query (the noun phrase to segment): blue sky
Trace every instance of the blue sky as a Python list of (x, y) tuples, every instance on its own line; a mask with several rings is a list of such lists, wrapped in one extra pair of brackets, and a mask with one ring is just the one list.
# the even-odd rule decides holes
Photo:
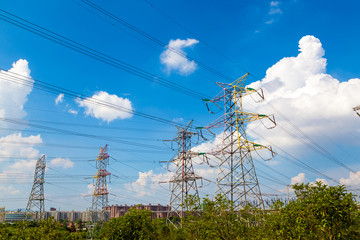
[[(279, 155), (270, 162), (263, 162), (254, 152), (254, 158), (263, 192), (282, 195), (287, 184), (298, 182), (313, 182), (318, 178), (335, 185), (326, 175), (354, 189), (360, 184), (358, 157), (360, 120), (351, 108), (359, 105), (360, 73), (357, 62), (360, 53), (357, 9), (360, 5), (355, 1), (195, 1), (162, 1), (158, 0), (110, 1), (92, 1), (104, 9), (196, 61), (192, 62), (156, 44), (143, 36), (87, 7), (80, 0), (69, 1), (5, 1), (0, 5), (1, 9), (63, 36), (151, 73), (211, 97), (221, 90), (214, 82), (231, 82), (205, 69), (201, 65), (210, 67), (234, 80), (250, 71), (247, 84), (263, 88), (268, 101), (258, 104), (248, 101), (248, 110), (274, 114), (280, 125), (274, 130), (267, 130), (260, 124), (248, 125), (249, 131), (256, 128), (256, 133), (248, 133), (251, 139), (273, 147)], [(55, 104), (58, 93), (53, 94), (0, 79), (0, 116), (43, 126), (116, 139), (109, 141), (82, 137), (16, 124), (0, 123), (0, 175), (0, 206), (4, 205), (7, 209), (24, 208), (30, 191), (35, 159), (43, 153), (47, 156), (46, 208), (55, 207), (62, 209), (84, 209), (90, 206), (91, 197), (87, 197), (95, 169), (95, 159), (101, 146), (109, 144), (110, 163), (109, 171), (113, 173), (110, 189), (110, 204), (160, 203), (167, 204), (169, 200), (168, 184), (157, 184), (172, 175), (158, 162), (171, 159), (175, 153), (161, 140), (174, 138), (177, 129), (171, 125), (86, 104), (66, 95)], [(34, 79), (58, 86), (90, 97), (95, 95), (106, 101), (182, 124), (192, 120), (196, 126), (205, 126), (220, 115), (210, 115), (201, 99), (163, 87), (155, 80), (148, 81), (103, 63), (43, 38), (0, 19), (0, 69), (10, 70), (15, 63), (14, 72), (28, 74)], [(203, 176), (214, 180), (216, 169), (200, 165), (194, 168)], [(214, 183), (205, 183), (200, 195), (214, 193)], [(305, 162), (311, 169), (292, 164), (289, 154)], [(119, 143), (118, 140), (150, 145), (141, 147)], [(285, 176), (263, 167), (262, 162)], [(198, 147), (207, 148), (215, 140)], [(268, 179), (280, 180), (281, 184)]]

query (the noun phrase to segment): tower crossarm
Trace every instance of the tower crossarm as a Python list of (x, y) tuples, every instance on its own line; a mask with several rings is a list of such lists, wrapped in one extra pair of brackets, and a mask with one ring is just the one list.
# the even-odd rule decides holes
[(357, 106), (352, 109), (357, 113), (357, 114), (360, 118), (360, 105)]
[(271, 146), (266, 146), (256, 143), (246, 140), (246, 142), (244, 139), (245, 144), (242, 145), (241, 148), (245, 149), (245, 148), (250, 151), (266, 150), (270, 151), (270, 152), (272, 156), (273, 157), (277, 154), (273, 151)]
[(274, 115), (270, 115), (254, 113), (240, 111), (236, 110), (235, 112), (239, 114), (238, 116), (238, 120), (239, 120), (243, 123), (247, 123), (259, 120), (266, 119), (270, 120), (270, 121), (275, 125), (270, 128), (274, 128), (276, 125), (275, 119)]
[[(237, 113), (237, 121), (244, 124), (259, 120), (267, 119), (271, 122), (272, 126), (265, 128), (271, 129), (275, 127), (276, 127), (276, 123), (274, 115), (270, 115), (253, 113), (240, 111), (236, 110), (235, 113)], [(224, 127), (226, 125), (225, 116), (221, 116), (206, 126), (202, 127), (196, 127), (196, 129), (201, 130), (207, 130), (211, 133), (213, 134), (212, 130), (210, 129), (220, 128)]]

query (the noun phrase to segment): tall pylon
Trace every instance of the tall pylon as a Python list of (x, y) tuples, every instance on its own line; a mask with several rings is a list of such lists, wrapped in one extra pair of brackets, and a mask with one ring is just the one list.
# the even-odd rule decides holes
[(96, 160), (96, 165), (97, 171), (93, 178), (95, 182), (94, 184), (95, 186), (94, 191), (92, 197), (92, 205), (91, 209), (92, 215), (91, 213), (92, 222), (102, 221), (106, 221), (108, 218), (108, 214), (102, 209), (108, 205), (108, 197), (109, 193), (107, 187), (107, 179), (108, 177), (110, 182), (110, 177), (111, 173), (107, 171), (107, 167), (109, 163), (109, 156), (107, 152), (107, 143), (102, 149), (100, 146), (100, 151), (98, 156)]
[(192, 198), (196, 205), (200, 206), (197, 180), (202, 181), (202, 177), (196, 174), (195, 175), (192, 159), (192, 157), (202, 155), (202, 153), (197, 153), (191, 152), (191, 140), (197, 133), (191, 131), (192, 127), (192, 120), (188, 124), (183, 127), (177, 127), (177, 133), (175, 139), (169, 140), (176, 144), (178, 150), (175, 156), (167, 163), (172, 165), (176, 168), (173, 175), (169, 182), (171, 194), (170, 195), (170, 207), (167, 216), (168, 221), (172, 222), (171, 219), (174, 215), (181, 218), (185, 216), (186, 211), (189, 210), (189, 206), (186, 203), (186, 199)]
[[(232, 202), (234, 209), (242, 209), (247, 204), (264, 209), (264, 204), (252, 157), (250, 152), (262, 149), (268, 149), (273, 154), (271, 147), (261, 145), (247, 140), (246, 128), (246, 124), (252, 121), (268, 118), (273, 123), (272, 129), (276, 125), (274, 117), (263, 114), (258, 114), (247, 112), (243, 110), (243, 97), (254, 93), (258, 95), (259, 101), (264, 100), (263, 92), (250, 88), (243, 87), (248, 74), (246, 74), (230, 84), (222, 83), (216, 83), (224, 90), (212, 99), (203, 99), (206, 103), (208, 109), (210, 113), (215, 113), (209, 109), (209, 103), (212, 103), (220, 109), (224, 109), (225, 114), (209, 125), (203, 128), (210, 130), (211, 128), (224, 127), (222, 143), (214, 148), (215, 149), (207, 154), (215, 156), (219, 161), (218, 171), (215, 194), (219, 194)], [(223, 105), (217, 104), (221, 101)]]
[(31, 191), (26, 209), (27, 213), (29, 211), (38, 211), (39, 215), (38, 214), (37, 219), (44, 219), (45, 207), (44, 202), (45, 198), (44, 196), (45, 170), (46, 166), (45, 155), (43, 155), (37, 160), (36, 164), (34, 178), (33, 186)]

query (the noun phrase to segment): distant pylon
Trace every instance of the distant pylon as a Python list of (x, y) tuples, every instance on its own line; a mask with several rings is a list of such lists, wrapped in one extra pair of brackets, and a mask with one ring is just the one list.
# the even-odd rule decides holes
[(192, 157), (201, 155), (201, 153), (197, 153), (191, 152), (191, 138), (198, 133), (196, 133), (191, 131), (192, 125), (192, 121), (183, 127), (177, 127), (178, 132), (175, 138), (171, 140), (173, 142), (177, 144), (178, 151), (174, 158), (167, 162), (173, 164), (176, 168), (172, 177), (169, 182), (170, 184), (171, 195), (170, 198), (170, 207), (166, 218), (170, 221), (171, 218), (174, 214), (181, 218), (185, 216), (186, 210), (189, 210), (189, 206), (186, 203), (186, 199), (195, 201), (195, 205), (198, 206), (200, 205), (199, 198), (197, 180), (202, 180), (202, 177), (195, 174), (193, 166)]
[(91, 215), (92, 219), (92, 222), (103, 221), (107, 221), (108, 217), (106, 212), (104, 212), (103, 208), (108, 205), (108, 195), (109, 193), (107, 187), (107, 177), (112, 174), (107, 171), (107, 167), (109, 163), (109, 156), (107, 152), (107, 146), (106, 144), (104, 148), (100, 148), (100, 152), (96, 160), (96, 165), (97, 171), (93, 178), (96, 182), (95, 183), (95, 188), (92, 197), (92, 205), (91, 209), (92, 213)]
[(357, 114), (360, 118), (360, 105), (357, 106), (352, 109), (357, 113)]
[(33, 186), (30, 194), (27, 206), (26, 211), (39, 211), (39, 216), (36, 218), (40, 219), (44, 219), (45, 208), (44, 203), (45, 198), (44, 195), (44, 185), (45, 181), (44, 179), (46, 164), (45, 159), (45, 155), (41, 155), (43, 156), (37, 160), (35, 170)]
[[(208, 103), (213, 103), (220, 109), (224, 108), (225, 114), (214, 122), (203, 129), (210, 129), (220, 127), (224, 127), (223, 138), (222, 143), (208, 154), (213, 155), (219, 159), (218, 174), (216, 184), (216, 190), (214, 194), (224, 196), (231, 201), (235, 209), (241, 209), (247, 204), (264, 209), (264, 204), (261, 193), (259, 184), (251, 154), (251, 151), (263, 149), (268, 149), (273, 154), (271, 147), (267, 147), (247, 140), (247, 135), (245, 130), (246, 124), (252, 121), (259, 120), (266, 118), (270, 120), (273, 124), (270, 128), (276, 127), (275, 118), (262, 114), (249, 113), (243, 110), (243, 97), (257, 92), (260, 101), (264, 99), (262, 91), (258, 93), (255, 89), (243, 87), (248, 74), (246, 74), (232, 83), (228, 84), (224, 83), (216, 83), (224, 89), (221, 93), (212, 99), (203, 99), (206, 103), (208, 109), (210, 113), (215, 113), (209, 109)], [(222, 102), (221, 106), (218, 102)]]

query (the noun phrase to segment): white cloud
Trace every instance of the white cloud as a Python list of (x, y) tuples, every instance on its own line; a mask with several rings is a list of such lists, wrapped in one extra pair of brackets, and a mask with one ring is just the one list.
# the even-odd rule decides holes
[(271, 1), (270, 4), (270, 8), (269, 15), (280, 14), (282, 14), (283, 13), (279, 6), (280, 4), (280, 2), (278, 1)]
[[(287, 147), (298, 148), (303, 144), (296, 139), (299, 138), (303, 141), (309, 141), (298, 132), (295, 137), (290, 135), (288, 129), (293, 129), (284, 118), (275, 112), (279, 112), (311, 138), (315, 141), (322, 143), (323, 147), (327, 142), (329, 138), (336, 138), (338, 142), (346, 139), (349, 141), (348, 133), (342, 128), (353, 129), (350, 131), (359, 130), (358, 119), (354, 115), (352, 108), (359, 103), (360, 79), (351, 79), (347, 81), (340, 82), (332, 76), (326, 73), (326, 68), (327, 60), (323, 57), (325, 52), (319, 39), (312, 36), (304, 36), (299, 42), (299, 49), (300, 53), (295, 57), (285, 57), (268, 69), (264, 78), (249, 85), (250, 88), (263, 88), (265, 97), (269, 103), (248, 105), (251, 112), (266, 113), (274, 113), (279, 127), (274, 128), (270, 131), (264, 128), (260, 122), (254, 122), (248, 125), (248, 136), (264, 144), (274, 143), (283, 149)], [(340, 121), (343, 128), (336, 127)], [(256, 129), (256, 134), (250, 130), (251, 129)], [(265, 140), (257, 136), (263, 136)]]
[(7, 136), (3, 137), (0, 138), (0, 156), (3, 156), (5, 160), (7, 158), (6, 157), (10, 156), (16, 158), (35, 158), (39, 156), (39, 151), (34, 148), (34, 146), (35, 146), (42, 143), (42, 139), (41, 139), (40, 135), (24, 137), (23, 137), (21, 133), (14, 133)]
[[(42, 139), (39, 135), (23, 136), (21, 132), (11, 133), (10, 130), (0, 130), (0, 163), (1, 161), (0, 174), (1, 182), (8, 185), (5, 187), (0, 185), (0, 196), (3, 191), (7, 194), (24, 194), (30, 189), (37, 159), (40, 155), (38, 150), (34, 148), (37, 145), (43, 143)], [(21, 119), (25, 117), (26, 113), (24, 110), (24, 106), (28, 99), (28, 95), (31, 93), (34, 81), (30, 76), (30, 70), (28, 66), (28, 61), (21, 59), (12, 64), (12, 68), (8, 71), (0, 71), (0, 118), (8, 118)], [(26, 81), (26, 84), (20, 84), (8, 81), (9, 75)], [(10, 126), (5, 122), (0, 120), (0, 128), (7, 128)], [(16, 185), (16, 190), (13, 185), (15, 183), (22, 183)], [(7, 203), (7, 206), (11, 205), (13, 203)], [(21, 78), (19, 75), (25, 76)]]
[(175, 123), (180, 123), (184, 122), (184, 119), (181, 117), (177, 118), (174, 118), (172, 121)]
[[(38, 150), (33, 147), (43, 142), (40, 135), (25, 137), (23, 137), (21, 133), (13, 133), (13, 134), (0, 138), (0, 161), (7, 161), (11, 160), (12, 162), (6, 165), (2, 163), (2, 171), (0, 175), (2, 181), (7, 181), (8, 183), (12, 183), (18, 181), (23, 181), (23, 179), (31, 177), (34, 171), (37, 159), (40, 155)], [(15, 181), (10, 180), (14, 177), (14, 173), (17, 176)]]
[(297, 184), (297, 183), (301, 184), (299, 183), (304, 183), (306, 179), (305, 178), (305, 173), (299, 173), (298, 175), (292, 178), (291, 179), (291, 185)]
[[(28, 66), (28, 62), (23, 59), (19, 59), (18, 61), (12, 64), (12, 68), (8, 71), (0, 71), (0, 118), (15, 118), (20, 119), (26, 116), (26, 112), (24, 110), (24, 105), (27, 101), (27, 96), (32, 90), (33, 81), (30, 77), (30, 70)], [(6, 79), (10, 79), (8, 75), (13, 75), (11, 76), (25, 80), (29, 84), (25, 85), (9, 81)], [(9, 126), (6, 122), (0, 121), (0, 127), (5, 128)], [(0, 131), (5, 134), (10, 133), (7, 131)], [(23, 75), (26, 79), (18, 76)]]
[(271, 19), (267, 21), (266, 20), (265, 24), (272, 24), (274, 21), (274, 19)]
[(20, 191), (16, 189), (15, 190), (13, 186), (0, 186), (0, 196), (7, 198), (4, 196), (11, 194), (9, 195), (14, 195), (20, 193)]
[(58, 95), (55, 100), (55, 105), (59, 105), (58, 104), (63, 102), (64, 98), (64, 93), (63, 95), (62, 93)]
[(320, 178), (316, 178), (315, 182), (320, 182), (324, 184), (325, 185), (329, 185), (328, 181), (326, 179)]
[(79, 112), (73, 109), (69, 109), (68, 112), (74, 115), (77, 115), (78, 113)]
[(90, 185), (89, 183), (87, 187), (88, 191), (89, 192), (81, 194), (82, 197), (88, 197), (93, 195), (95, 189), (95, 185), (92, 183), (90, 183)]
[(23, 172), (21, 173), (27, 172), (29, 173), (34, 172), (35, 168), (35, 167), (37, 160), (19, 160), (21, 161), (16, 161), (16, 162), (9, 166), (8, 167), (8, 168), (10, 171)]
[(222, 147), (223, 142), (225, 134), (223, 132), (215, 136), (215, 138), (211, 141), (207, 141), (199, 145), (192, 148), (193, 153), (194, 152), (198, 152), (205, 153), (211, 152), (213, 153), (219, 151)]
[[(78, 105), (85, 108), (85, 114), (108, 122), (108, 123), (116, 119), (124, 119), (131, 118), (133, 115), (134, 108), (133, 110), (132, 104), (130, 100), (126, 98), (119, 97), (116, 95), (109, 94), (103, 91), (100, 91), (95, 93), (92, 97), (84, 100), (77, 100)], [(115, 105), (120, 108), (125, 110), (118, 110), (104, 106), (100, 104), (96, 104), (92, 101), (96, 101), (98, 100), (109, 103), (112, 105)]]
[(169, 172), (156, 174), (151, 170), (147, 172), (139, 172), (139, 178), (134, 182), (133, 182), (129, 185), (128, 186), (129, 190), (134, 192), (139, 196), (155, 196), (157, 191), (162, 188), (159, 185), (162, 180), (162, 182), (166, 181), (169, 181), (171, 176), (173, 175)]
[(349, 174), (349, 178), (340, 178), (340, 184), (350, 186), (359, 186), (360, 184), (360, 171), (356, 172), (357, 173), (353, 172), (350, 172)]
[(169, 74), (173, 71), (175, 71), (182, 75), (189, 75), (193, 73), (197, 68), (197, 64), (193, 61), (188, 60), (185, 56), (187, 56), (183, 49), (187, 47), (195, 46), (199, 41), (195, 39), (191, 39), (187, 38), (186, 40), (178, 39), (174, 40), (170, 40), (170, 41), (167, 47), (160, 56), (161, 63), (166, 66), (166, 70)]
[(52, 159), (50, 162), (51, 165), (57, 167), (62, 167), (64, 169), (70, 168), (74, 166), (74, 164), (70, 159), (66, 158), (54, 158), (56, 159)]

